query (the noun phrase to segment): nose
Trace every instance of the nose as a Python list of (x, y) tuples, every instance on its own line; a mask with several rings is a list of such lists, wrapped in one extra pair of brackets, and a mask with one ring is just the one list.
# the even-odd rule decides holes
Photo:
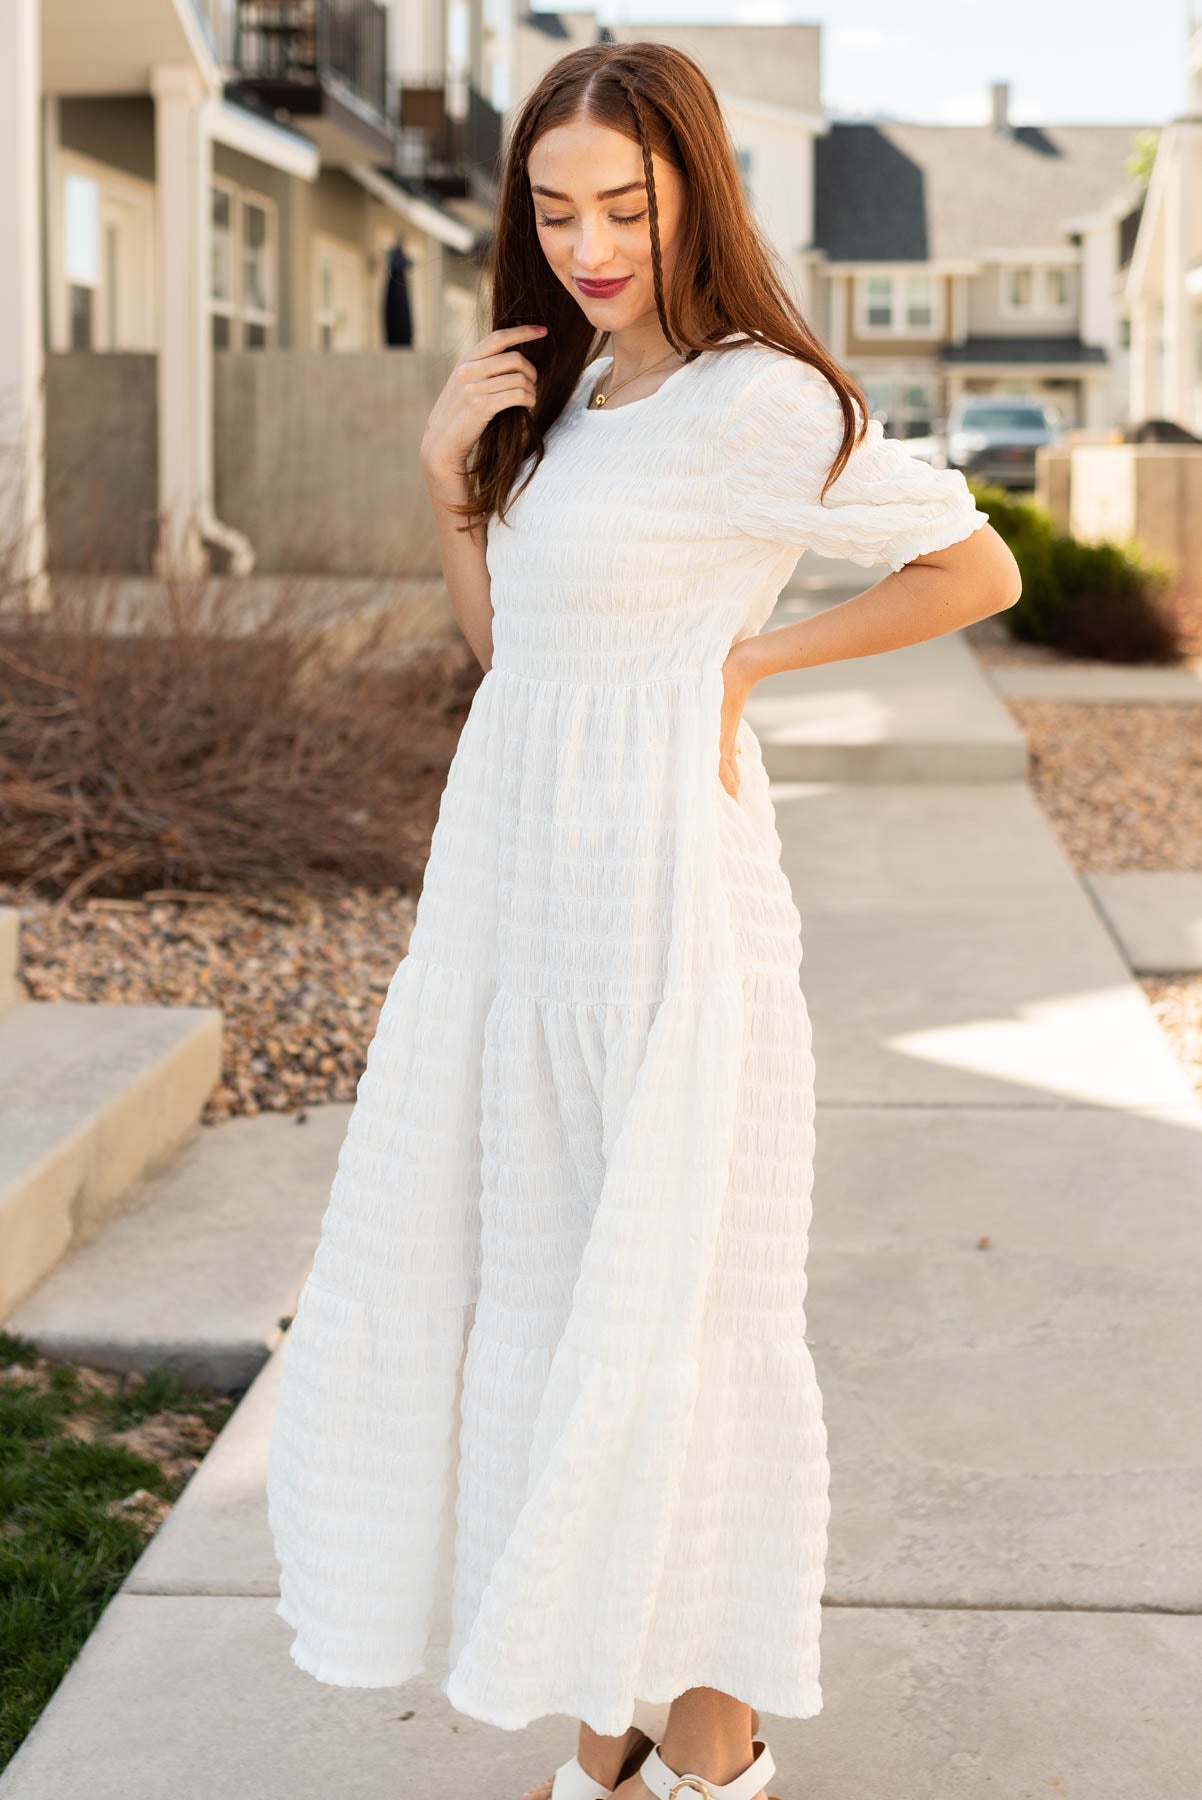
[(585, 225), (580, 227), (575, 258), (578, 273), (590, 275), (603, 270), (613, 257), (613, 244), (602, 227), (590, 227)]

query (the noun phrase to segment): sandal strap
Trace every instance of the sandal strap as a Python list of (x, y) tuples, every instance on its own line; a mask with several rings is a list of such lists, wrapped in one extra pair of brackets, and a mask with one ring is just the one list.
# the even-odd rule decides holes
[(754, 1760), (744, 1772), (726, 1784), (717, 1784), (690, 1773), (679, 1774), (668, 1768), (660, 1756), (658, 1744), (651, 1750), (639, 1770), (640, 1776), (656, 1800), (752, 1800), (766, 1785), (775, 1772), (775, 1764), (766, 1742), (758, 1740), (753, 1744)]
[(557, 1770), (553, 1781), (551, 1800), (609, 1800), (614, 1790), (599, 1783), (584, 1770), (575, 1754)]

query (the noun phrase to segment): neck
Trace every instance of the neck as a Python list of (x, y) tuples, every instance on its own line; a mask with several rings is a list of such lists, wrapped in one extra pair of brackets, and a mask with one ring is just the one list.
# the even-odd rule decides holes
[(664, 336), (657, 317), (653, 315), (649, 321), (639, 321), (628, 327), (610, 333), (609, 348), (613, 361), (613, 381), (620, 381), (675, 354), (673, 347)]

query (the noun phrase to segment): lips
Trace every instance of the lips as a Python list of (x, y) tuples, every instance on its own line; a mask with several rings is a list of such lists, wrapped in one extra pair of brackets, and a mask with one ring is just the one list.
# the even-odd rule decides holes
[(621, 291), (632, 277), (628, 276), (619, 279), (603, 281), (574, 278), (576, 286), (589, 297), (607, 297)]

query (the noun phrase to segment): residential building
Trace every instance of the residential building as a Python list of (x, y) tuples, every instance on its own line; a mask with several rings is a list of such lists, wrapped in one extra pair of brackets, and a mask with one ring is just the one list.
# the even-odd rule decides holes
[(813, 270), (816, 329), (861, 385), (893, 436), (925, 436), (961, 395), (1024, 393), (1054, 404), (1065, 427), (1105, 428), (1126, 417), (1127, 387), (1123, 289), (1125, 264), (1143, 193), (1129, 166), (1140, 125), (1014, 125), (1009, 118), (1009, 85), (992, 84), (990, 123), (981, 126), (835, 121), (817, 144)]
[(1130, 405), (1134, 418), (1166, 418), (1202, 436), (1202, 23), (1193, 16), (1187, 43), (1185, 112), (1163, 126), (1127, 275), (1126, 298), (1131, 320)]
[[(41, 444), (54, 464), (59, 421), (72, 442), (111, 415), (125, 421), (135, 445), (128, 482), (116, 484), (131, 521), (117, 553), (119, 562), (184, 569), (205, 567), (213, 550), (245, 569), (254, 552), (213, 513), (213, 358), (252, 351), (371, 350), (385, 347), (385, 292), (404, 286), (394, 344), (435, 351), (458, 347), (473, 330), (480, 260), (487, 237), (499, 118), (476, 94), (469, 65), (460, 71), (476, 129), (470, 145), (452, 131), (432, 180), (426, 134), (404, 123), (414, 61), (426, 85), (451, 79), (445, 0), (412, 9), (402, 0), (149, 0), (10, 0), (0, 16), (0, 214), (17, 253), (0, 272), (0, 389), (6, 404), (5, 436), (24, 443), (18, 529), (27, 566), (40, 569), (44, 554)], [(492, 152), (479, 172), (468, 166), (473, 145)]]

